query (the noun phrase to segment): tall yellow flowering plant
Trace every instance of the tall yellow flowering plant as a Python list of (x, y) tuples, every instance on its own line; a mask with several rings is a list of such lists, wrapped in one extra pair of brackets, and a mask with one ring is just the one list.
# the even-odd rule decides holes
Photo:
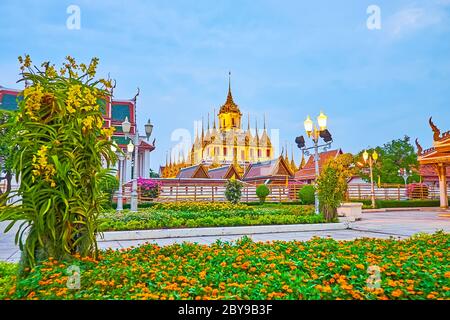
[(25, 81), (26, 85), (13, 123), (18, 133), (11, 142), (17, 146), (17, 151), (13, 156), (13, 171), (20, 180), (20, 188), (8, 195), (9, 199), (22, 199), (0, 209), (0, 221), (12, 220), (8, 230), (19, 220), (20, 226), (16, 238), (22, 252), (22, 268), (32, 267), (41, 260), (51, 257), (62, 260), (69, 259), (73, 254), (95, 257), (97, 253), (96, 235), (97, 231), (97, 219), (105, 198), (100, 188), (100, 182), (108, 176), (110, 171), (102, 165), (109, 167), (116, 161), (116, 155), (111, 150), (111, 129), (103, 128), (103, 120), (100, 102), (108, 98), (111, 82), (103, 79), (94, 80), (99, 59), (93, 58), (89, 65), (79, 64), (72, 58), (68, 57), (59, 72), (48, 62), (42, 64), (41, 68), (33, 67), (28, 55), (24, 58), (19, 57), (23, 77), (20, 81)]

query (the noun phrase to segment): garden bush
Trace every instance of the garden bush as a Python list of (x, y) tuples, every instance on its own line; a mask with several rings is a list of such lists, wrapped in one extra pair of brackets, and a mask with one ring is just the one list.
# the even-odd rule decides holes
[(270, 194), (270, 190), (268, 186), (264, 184), (261, 184), (257, 186), (256, 190), (256, 194), (260, 200), (260, 203), (264, 203), (266, 199), (266, 197)]
[(300, 189), (298, 193), (298, 197), (301, 203), (307, 205), (311, 205), (315, 203), (315, 189), (313, 185), (305, 185)]
[(233, 179), (229, 179), (231, 180), (228, 180), (225, 186), (226, 188), (225, 192), (225, 196), (227, 200), (234, 204), (236, 204), (240, 201), (242, 193), (243, 184), (239, 180)]
[(440, 201), (438, 200), (377, 200), (376, 203), (378, 208), (389, 208), (410, 207), (439, 207), (440, 205)]
[[(218, 241), (210, 246), (188, 243), (178, 244), (162, 247), (155, 244), (148, 244), (118, 251), (110, 249), (101, 253), (97, 259), (76, 257), (72, 262), (63, 262), (50, 259), (33, 269), (28, 279), (19, 281), (11, 290), (10, 299), (114, 299), (118, 300), (173, 299), (247, 299), (255, 300), (276, 299), (292, 300), (305, 299), (378, 299), (382, 300), (393, 299), (423, 300), (428, 299), (450, 299), (450, 275), (447, 252), (450, 245), (450, 235), (441, 232), (433, 235), (419, 235), (405, 240), (364, 238), (351, 241), (337, 241), (333, 239), (317, 238), (304, 242), (296, 241), (286, 242), (256, 243), (245, 237), (234, 243)], [(68, 279), (67, 268), (74, 264), (80, 267), (82, 276), (80, 290), (69, 290), (66, 285)], [(379, 281), (370, 281), (370, 269), (375, 267), (380, 273)]]

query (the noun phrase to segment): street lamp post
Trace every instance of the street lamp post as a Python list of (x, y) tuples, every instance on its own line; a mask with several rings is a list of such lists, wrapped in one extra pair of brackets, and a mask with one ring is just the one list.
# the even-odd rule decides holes
[(115, 153), (117, 154), (118, 158), (119, 183), (117, 195), (117, 206), (116, 211), (120, 213), (123, 209), (123, 184), (122, 186), (123, 180), (122, 163), (125, 158), (124, 154), (121, 149), (120, 151), (117, 146), (115, 144), (111, 146), (111, 150)]
[[(330, 132), (327, 129), (327, 117), (322, 111), (317, 118), (318, 128), (313, 122), (309, 115), (304, 122), (304, 127), (307, 134), (313, 141), (313, 146), (308, 148), (305, 147), (305, 140), (303, 136), (296, 137), (295, 141), (298, 147), (303, 151), (305, 155), (310, 156), (309, 150), (314, 149), (315, 174), (316, 182), (319, 175), (319, 148), (323, 148), (323, 152), (327, 150), (331, 147), (332, 139)], [(317, 187), (315, 193), (315, 213), (319, 215), (320, 207)], [(319, 138), (322, 138), (326, 144), (320, 145), (319, 146)]]
[(376, 208), (375, 197), (374, 183), (373, 174), (373, 164), (377, 161), (378, 157), (376, 150), (374, 150), (371, 156), (367, 151), (364, 151), (363, 156), (364, 162), (369, 164), (370, 171), (371, 189), (371, 198), (372, 208)]
[(412, 176), (412, 170), (409, 170), (409, 171), (405, 168), (398, 170), (398, 176), (402, 177), (404, 179), (405, 189), (407, 186), (407, 181), (410, 176)]
[[(137, 171), (139, 167), (138, 164), (139, 137), (139, 133), (137, 129), (137, 125), (135, 125), (135, 133), (130, 135), (131, 128), (131, 124), (128, 120), (127, 116), (122, 124), (122, 130), (126, 138), (128, 138), (131, 140), (127, 146), (127, 151), (131, 154), (135, 151), (134, 158), (134, 162), (133, 179), (132, 186), (131, 199), (130, 212), (137, 212), (138, 208), (138, 196), (137, 185), (138, 173)], [(150, 137), (153, 129), (153, 126), (149, 119), (147, 124), (145, 124), (145, 129), (147, 141)]]

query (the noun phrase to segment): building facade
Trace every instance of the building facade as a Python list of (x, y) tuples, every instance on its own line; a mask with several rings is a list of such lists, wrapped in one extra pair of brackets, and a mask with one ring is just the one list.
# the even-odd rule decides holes
[(218, 115), (214, 114), (213, 122), (210, 126), (209, 116), (206, 128), (202, 124), (201, 133), (196, 132), (194, 141), (187, 156), (174, 161), (167, 159), (165, 165), (160, 168), (160, 175), (165, 178), (172, 178), (177, 176), (179, 171), (186, 167), (202, 164), (210, 169), (233, 164), (241, 176), (250, 164), (271, 160), (274, 156), (273, 146), (267, 131), (265, 118), (262, 130), (258, 130), (257, 122), (255, 122), (255, 131), (250, 130), (250, 115), (248, 116), (246, 129), (243, 128), (243, 120), (242, 113), (238, 105), (234, 101), (232, 94), (230, 81), (229, 83), (228, 92), (225, 103), (219, 109)]
[[(112, 139), (116, 141), (120, 148), (126, 152), (129, 139), (123, 134), (121, 125), (127, 116), (131, 125), (130, 133), (134, 135), (136, 128), (136, 97), (126, 100), (107, 97), (107, 98), (98, 101), (103, 111), (104, 125), (105, 128), (114, 127), (115, 129)], [(154, 142), (150, 143), (146, 141), (145, 137), (140, 137), (139, 142), (139, 149), (138, 156), (139, 158), (137, 172), (139, 177), (149, 178), (150, 172), (150, 154), (155, 148)], [(0, 110), (13, 111), (17, 109), (21, 96), (21, 90), (5, 88), (0, 85)], [(132, 169), (134, 158), (127, 155), (124, 161), (121, 163), (120, 168), (118, 162), (115, 169), (123, 170), (123, 183), (129, 182), (132, 178)]]

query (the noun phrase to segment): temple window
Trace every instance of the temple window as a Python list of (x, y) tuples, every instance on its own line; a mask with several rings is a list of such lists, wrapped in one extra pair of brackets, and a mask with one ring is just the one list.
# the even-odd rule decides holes
[(266, 152), (266, 156), (269, 157), (270, 157), (270, 149), (267, 149)]
[(261, 157), (262, 156), (261, 149), (258, 149), (258, 157)]
[(226, 156), (227, 154), (227, 149), (225, 146), (223, 149), (223, 155)]

